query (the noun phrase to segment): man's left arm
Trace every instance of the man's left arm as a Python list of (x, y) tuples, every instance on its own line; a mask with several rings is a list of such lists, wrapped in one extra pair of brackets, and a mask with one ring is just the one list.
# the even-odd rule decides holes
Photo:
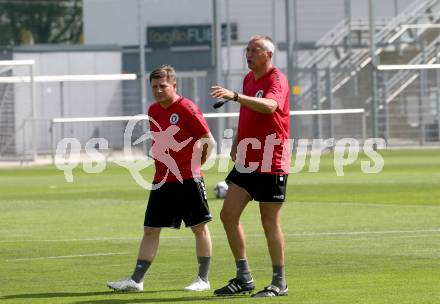
[(208, 157), (209, 156), (216, 145), (216, 143), (211, 133), (210, 132), (201, 136), (202, 143), (201, 164), (202, 165), (205, 163)]
[(187, 125), (190, 130), (192, 135), (197, 141), (194, 147), (194, 152), (197, 151), (197, 159), (200, 155), (200, 165), (204, 164), (209, 156), (212, 150), (216, 145), (216, 143), (210, 131), (207, 123), (202, 113), (198, 108), (194, 107), (190, 104), (188, 104), (187, 110)]

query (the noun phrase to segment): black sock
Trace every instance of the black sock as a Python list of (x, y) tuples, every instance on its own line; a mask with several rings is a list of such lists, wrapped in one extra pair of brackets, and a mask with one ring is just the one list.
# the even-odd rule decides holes
[(137, 260), (137, 262), (135, 268), (131, 277), (136, 283), (139, 283), (144, 280), (143, 279), (148, 269), (151, 264), (151, 262), (146, 260)]
[(272, 282), (271, 284), (278, 287), (278, 288), (283, 289), (285, 288), (287, 283), (286, 284), (285, 276), (284, 265), (273, 265), (273, 273)]
[(203, 281), (208, 282), (208, 275), (211, 258), (212, 257), (203, 257), (199, 256), (197, 257), (198, 261), (198, 275)]
[(237, 265), (236, 274), (236, 278), (243, 282), (249, 282), (253, 280), (252, 277), (247, 260), (245, 259), (241, 259), (236, 261), (236, 267)]

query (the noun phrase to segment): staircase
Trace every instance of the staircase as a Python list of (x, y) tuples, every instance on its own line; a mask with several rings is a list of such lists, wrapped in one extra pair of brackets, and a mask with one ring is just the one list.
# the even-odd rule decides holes
[[(368, 29), (369, 25), (364, 19), (352, 20), (350, 28), (345, 20), (340, 22), (316, 43), (318, 49), (311, 53), (301, 56), (298, 62), (300, 63), (298, 77), (300, 85), (304, 88), (298, 101), (300, 105), (312, 104), (316, 101), (310, 100), (317, 97), (312, 91), (320, 88), (312, 87), (318, 85), (311, 82), (310, 71), (317, 70), (323, 70), (328, 66), (331, 70), (331, 91), (333, 95), (352, 79), (359, 76), (358, 74), (371, 64), (370, 50), (367, 44), (370, 34)], [(409, 43), (413, 43), (416, 39), (430, 31), (426, 28), (417, 31), (403, 30), (402, 26), (406, 24), (431, 24), (440, 19), (440, 0), (419, 0), (410, 5), (397, 16), (390, 20), (376, 20), (376, 32), (374, 40), (378, 46), (376, 53), (383, 63), (382, 57), (386, 57), (383, 53), (390, 50), (401, 52)], [(319, 87), (323, 87), (321, 83), (325, 81), (322, 71), (318, 78)], [(324, 95), (319, 101), (323, 104), (327, 99)], [(349, 48), (349, 38), (354, 48)], [(370, 96), (365, 96), (364, 101)], [(357, 96), (362, 99), (357, 92)]]
[[(384, 110), (388, 111), (388, 120), (382, 122), (380, 126), (380, 130), (383, 137), (386, 138), (390, 137), (397, 138), (402, 137), (401, 134), (407, 134), (413, 132), (423, 132), (423, 130), (416, 130), (410, 125), (399, 120), (399, 115), (393, 112), (399, 111), (398, 107), (394, 106), (397, 102), (396, 98), (403, 92), (410, 88), (420, 91), (418, 80), (420, 75), (420, 70), (401, 70), (392, 73), (392, 77), (385, 78), (386, 73), (380, 74), (378, 85), (380, 99), (379, 101), (383, 106)], [(440, 47), (440, 36), (438, 33), (436, 38), (432, 40), (429, 44), (419, 50), (413, 58), (406, 63), (412, 65), (419, 64), (435, 64), (439, 63)], [(430, 87), (438, 90), (436, 81), (433, 82), (428, 80), (426, 83), (427, 87), (422, 91), (427, 94)], [(389, 127), (392, 125), (399, 125), (398, 132)], [(416, 100), (419, 99), (418, 94), (412, 94)], [(428, 77), (435, 79), (436, 77), (427, 71), (427, 74), (435, 77)], [(371, 100), (371, 96), (367, 101), (367, 103)], [(438, 72), (430, 72), (434, 73)]]
[[(297, 77), (298, 83), (302, 88), (302, 94), (296, 98), (296, 109), (365, 108), (368, 116), (371, 106), (372, 93), (371, 76), (370, 35), (369, 24), (365, 20), (357, 19), (348, 24), (346, 20), (340, 22), (316, 43), (317, 50), (300, 56)], [(437, 63), (440, 47), (439, 35), (440, 30), (427, 27), (414, 29), (407, 25), (422, 24), (435, 24), (440, 22), (440, 0), (418, 0), (411, 4), (397, 16), (388, 20), (376, 20), (376, 28), (374, 40), (376, 47), (376, 54), (379, 64), (400, 64)], [(417, 71), (400, 71), (389, 75), (389, 79), (380, 79), (381, 74), (379, 73), (377, 90), (379, 101), (378, 126), (380, 135), (387, 139), (389, 134), (389, 124), (393, 123), (400, 128), (407, 134), (422, 134), (424, 129), (418, 130), (400, 113), (391, 113), (386, 104), (391, 102), (400, 92), (413, 83), (418, 76)], [(336, 134), (343, 134), (348, 130), (357, 130), (360, 122), (339, 116), (334, 118), (329, 116), (314, 119), (312, 125), (314, 136), (327, 136), (332, 137)], [(371, 120), (367, 119), (367, 128), (371, 128)], [(424, 53), (420, 45), (420, 41), (424, 41)], [(318, 134), (323, 125), (323, 134)], [(417, 95), (412, 98), (417, 99)]]
[[(386, 103), (390, 103), (403, 90), (414, 82), (418, 78), (419, 72), (414, 70), (401, 70), (396, 73), (389, 79), (385, 79), (385, 81), (382, 85), (387, 88), (387, 92)], [(438, 63), (438, 57), (440, 49), (440, 36), (438, 36), (425, 47), (424, 51), (419, 52), (406, 64), (415, 65), (413, 64), (434, 63)]]

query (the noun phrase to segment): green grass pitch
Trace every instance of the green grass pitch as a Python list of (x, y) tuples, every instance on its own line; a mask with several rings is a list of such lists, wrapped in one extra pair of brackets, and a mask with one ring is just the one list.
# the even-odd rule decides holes
[[(290, 296), (273, 299), (252, 299), (248, 297), (216, 298), (211, 292), (191, 293), (181, 291), (184, 286), (195, 278), (196, 262), (193, 236), (188, 229), (163, 231), (159, 252), (145, 280), (145, 293), (114, 293), (107, 289), (105, 283), (131, 274), (136, 258), (148, 193), (136, 185), (126, 169), (111, 165), (102, 174), (85, 174), (80, 167), (74, 171), (74, 184), (65, 182), (62, 172), (52, 167), (0, 169), (0, 303), (90, 303), (101, 304), (146, 303), (321, 303), (332, 304), (381, 303), (404, 304), (440, 303), (440, 150), (409, 150), (405, 151), (382, 151), (386, 167), (378, 174), (361, 173), (359, 161), (345, 168), (345, 177), (337, 177), (333, 165), (332, 153), (322, 157), (320, 173), (309, 173), (305, 170), (289, 176), (288, 200), (283, 207), (283, 221), (286, 243), (286, 269)], [(210, 276), (212, 289), (220, 287), (234, 275), (234, 264), (219, 217), (221, 201), (212, 198), (213, 185), (225, 177), (226, 173), (217, 173), (215, 168), (204, 174), (214, 220), (209, 226), (213, 236), (213, 260)], [(260, 223), (257, 204), (252, 202), (245, 211), (242, 221), (247, 235), (249, 259), (258, 290), (270, 282), (271, 267)]]

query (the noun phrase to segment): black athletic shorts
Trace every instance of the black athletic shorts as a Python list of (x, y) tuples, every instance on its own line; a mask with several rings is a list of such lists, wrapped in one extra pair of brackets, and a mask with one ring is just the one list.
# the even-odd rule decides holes
[(288, 174), (272, 174), (256, 172), (246, 173), (241, 173), (234, 167), (227, 177), (226, 182), (231, 182), (246, 190), (255, 201), (262, 202), (277, 202), (281, 203), (285, 201)]
[(183, 183), (178, 182), (166, 182), (159, 188), (155, 190), (151, 190), (147, 208), (145, 214), (144, 227), (172, 228), (179, 229), (183, 220), (186, 227), (191, 227), (212, 220), (207, 201), (206, 191), (203, 178), (186, 179)]

